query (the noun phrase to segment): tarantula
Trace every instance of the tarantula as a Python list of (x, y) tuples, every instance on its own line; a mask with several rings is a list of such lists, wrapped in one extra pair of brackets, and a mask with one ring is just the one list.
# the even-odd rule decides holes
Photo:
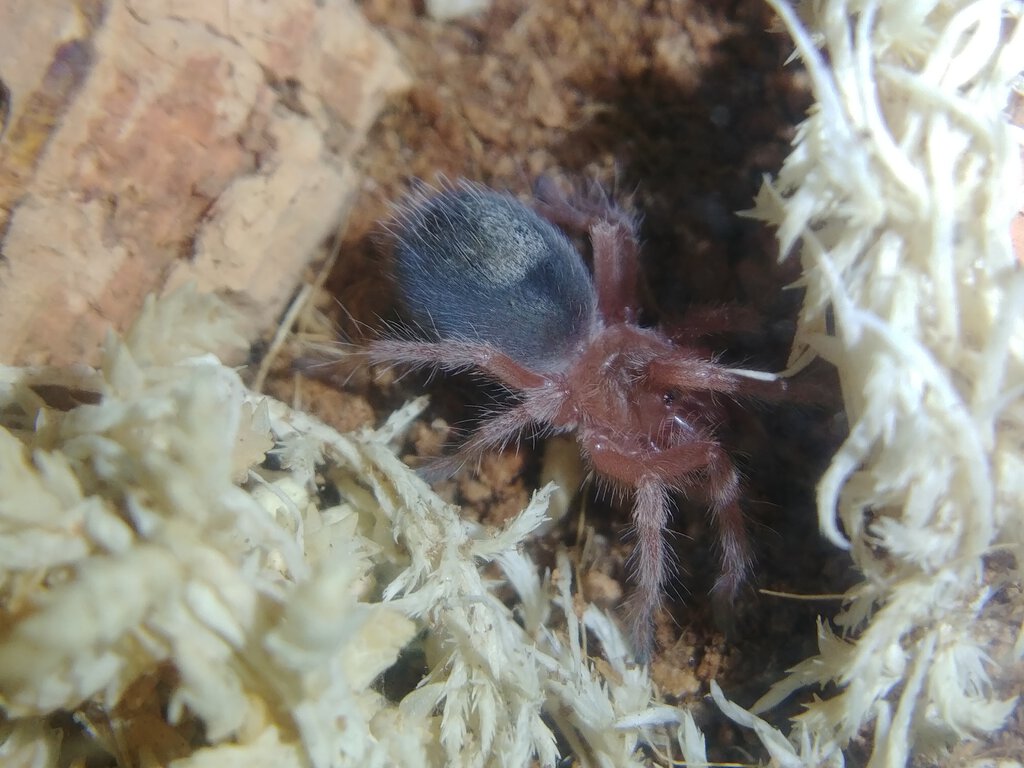
[[(538, 182), (536, 207), (531, 209), (512, 196), (467, 182), (446, 185), (440, 190), (421, 190), (408, 199), (390, 225), (397, 295), (418, 339), (384, 339), (371, 343), (370, 358), (377, 363), (406, 364), (450, 372), (472, 369), (501, 384), (514, 395), (510, 406), (488, 417), (460, 448), (448, 468), (515, 440), (529, 427), (545, 435), (575, 431), (583, 460), (600, 482), (633, 494), (632, 522), (635, 528), (633, 637), (638, 657), (648, 658), (653, 645), (653, 622), (672, 562), (664, 537), (672, 492), (700, 490), (706, 495), (719, 540), (721, 569), (714, 591), (731, 600), (751, 566), (750, 546), (739, 501), (740, 479), (734, 463), (715, 438), (715, 427), (724, 419), (720, 396), (748, 391), (750, 381), (713, 360), (692, 341), (711, 328), (707, 317), (677, 333), (639, 325), (638, 242), (632, 219), (602, 194), (569, 200), (550, 180)], [(568, 238), (555, 225), (590, 236), (593, 276)]]

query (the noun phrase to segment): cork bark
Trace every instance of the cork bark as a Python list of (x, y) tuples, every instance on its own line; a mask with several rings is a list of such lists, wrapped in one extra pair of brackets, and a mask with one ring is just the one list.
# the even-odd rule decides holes
[(108, 328), (124, 329), (147, 296), (190, 281), (231, 296), (250, 310), (255, 326), (272, 324), (319, 245), (340, 222), (359, 182), (352, 160), (388, 94), (404, 87), (407, 79), (391, 46), (371, 28), (349, 0), (276, 0), (267, 3), (254, 0), (73, 0), (64, 4), (14, 0), (0, 5), (0, 186), (0, 361), (23, 363), (90, 361)]

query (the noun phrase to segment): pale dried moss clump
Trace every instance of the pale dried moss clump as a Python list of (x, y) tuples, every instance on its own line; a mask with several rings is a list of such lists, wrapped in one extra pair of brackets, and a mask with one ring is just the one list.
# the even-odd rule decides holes
[[(1011, 247), (1009, 221), (1020, 206), (1021, 149), (1004, 114), (1012, 83), (1024, 67), (1024, 3), (991, 1), (883, 0), (801, 3), (798, 17), (780, 0), (770, 0), (789, 28), (810, 74), (817, 102), (778, 178), (764, 186), (753, 214), (779, 227), (781, 255), (801, 258), (806, 299), (800, 318), (794, 366), (816, 353), (833, 363), (839, 372), (851, 432), (818, 487), (820, 528), (835, 545), (849, 549), (865, 580), (846, 595), (843, 611), (819, 627), (820, 655), (799, 665), (753, 707), (764, 711), (801, 688), (835, 683), (837, 688), (798, 716), (789, 747), (774, 743), (779, 764), (843, 765), (842, 749), (859, 733), (873, 733), (872, 766), (904, 766), (912, 756), (940, 754), (949, 745), (999, 729), (1017, 704), (1023, 650), (1021, 572), (1024, 561), (1024, 275)], [(1018, 734), (1016, 746), (992, 756), (1022, 759), (1024, 742)], [(755, 725), (749, 715), (733, 712), (737, 719)]]
[[(464, 521), (396, 458), (391, 444), (424, 406), (421, 401), (398, 411), (380, 431), (344, 436), (281, 403), (254, 394), (207, 350), (240, 345), (225, 305), (187, 290), (148, 306), (125, 341), (109, 340), (100, 370), (3, 369), (0, 395), (0, 698), (7, 718), (0, 722), (0, 764), (49, 767), (80, 753), (116, 765), (247, 766), (527, 765), (535, 756), (546, 766), (557, 760), (552, 721), (574, 748), (606, 767), (639, 764), (634, 752), (641, 737), (667, 747), (679, 731), (699, 758), (703, 742), (686, 713), (653, 708), (647, 675), (626, 663), (628, 652), (612, 621), (590, 607), (577, 618), (570, 588), (571, 566), (564, 555), (553, 584), (516, 547), (544, 519), (548, 488), (502, 530), (482, 530)], [(399, 701), (388, 700), (373, 684), (407, 646), (424, 654), (427, 677)], [(497, 563), (520, 595), (518, 622), (480, 573), (489, 561)], [(602, 639), (611, 664), (598, 674), (581, 646), (585, 626)], [(47, 717), (60, 710), (71, 711), (84, 731), (60, 753), (69, 731)]]

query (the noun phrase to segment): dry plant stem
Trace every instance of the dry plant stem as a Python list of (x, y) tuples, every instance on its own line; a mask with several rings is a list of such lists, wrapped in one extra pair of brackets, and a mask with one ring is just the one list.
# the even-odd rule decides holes
[(313, 285), (305, 284), (289, 305), (281, 321), (278, 326), (253, 380), (253, 390), (262, 391), (268, 374), (275, 360), (283, 348), (298, 318), (306, 308), (311, 298), (316, 293)]
[(339, 256), (341, 245), (340, 237), (336, 235), (326, 258), (319, 267), (314, 282), (303, 284), (298, 293), (292, 300), (278, 325), (270, 345), (264, 355), (253, 381), (253, 390), (262, 392), (267, 377), (290, 334), (294, 333), (297, 322), (313, 308), (313, 298), (319, 295)]

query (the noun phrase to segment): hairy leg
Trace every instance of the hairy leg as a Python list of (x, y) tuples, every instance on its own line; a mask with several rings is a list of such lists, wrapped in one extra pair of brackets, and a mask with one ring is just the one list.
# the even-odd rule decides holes
[(368, 357), (372, 363), (404, 364), (420, 368), (433, 368), (454, 372), (477, 369), (499, 382), (516, 391), (542, 387), (549, 381), (546, 377), (527, 369), (503, 353), (487, 345), (460, 341), (427, 342), (384, 339), (372, 342), (368, 349)]
[(711, 519), (717, 530), (720, 549), (720, 574), (714, 586), (715, 593), (731, 601), (746, 578), (752, 565), (751, 549), (745, 520), (739, 504), (740, 478), (734, 464), (724, 450), (717, 448), (710, 454), (707, 469), (707, 486), (711, 503)]
[(682, 391), (689, 390), (730, 394), (737, 399), (746, 398), (767, 402), (797, 402), (813, 405), (835, 403), (834, 391), (807, 377), (786, 378), (768, 372), (752, 371), (747, 376), (737, 369), (731, 369), (709, 360), (698, 351), (688, 347), (676, 347), (676, 354), (651, 361), (648, 365), (646, 376), (651, 386), (668, 390), (677, 389)]
[[(667, 522), (667, 490), (673, 488), (705, 486), (711, 503), (710, 513), (720, 544), (721, 572), (714, 588), (716, 594), (731, 601), (745, 579), (751, 564), (750, 546), (739, 498), (740, 484), (738, 472), (728, 455), (718, 444), (711, 441), (693, 441), (642, 457), (612, 449), (597, 435), (588, 435), (584, 447), (595, 470), (637, 490), (633, 516), (638, 535), (637, 550), (637, 608), (633, 628), (635, 637), (639, 639), (638, 653), (651, 648), (650, 630), (668, 573), (669, 554), (663, 540), (663, 531)], [(654, 496), (660, 499), (659, 511), (655, 512)]]
[(673, 356), (652, 360), (647, 366), (646, 375), (651, 386), (656, 389), (731, 393), (740, 389), (740, 380), (738, 376), (719, 365), (696, 353), (683, 349), (679, 349)]
[(677, 488), (687, 487), (704, 489), (710, 501), (710, 516), (719, 540), (721, 573), (714, 587), (715, 593), (732, 600), (751, 568), (751, 549), (744, 516), (739, 504), (740, 488), (739, 474), (727, 452), (713, 441), (694, 441), (662, 451), (655, 455), (641, 460), (620, 456), (607, 458), (617, 465), (615, 470), (630, 474), (647, 472), (654, 473), (667, 486)]
[(369, 345), (368, 356), (371, 362), (401, 364), (424, 368), (437, 368), (448, 371), (478, 370), (517, 393), (523, 400), (508, 408), (486, 416), (476, 431), (453, 454), (428, 461), (419, 472), (429, 481), (444, 479), (456, 473), (467, 463), (477, 461), (487, 450), (500, 449), (518, 438), (532, 424), (563, 426), (561, 415), (567, 396), (565, 382), (557, 376), (551, 377), (532, 372), (507, 356), (486, 345), (463, 342), (432, 342), (393, 340), (379, 340)]
[(549, 177), (542, 177), (537, 181), (535, 192), (539, 202), (535, 207), (541, 215), (564, 229), (582, 234), (588, 233), (592, 244), (594, 282), (598, 297), (598, 305), (602, 315), (608, 323), (635, 322), (639, 308), (638, 290), (639, 250), (634, 223), (627, 213), (614, 205), (600, 189), (594, 188), (589, 197), (570, 200)]
[(637, 658), (642, 661), (648, 660), (653, 652), (654, 616), (661, 603), (663, 590), (669, 575), (670, 554), (666, 545), (664, 535), (668, 514), (667, 488), (653, 477), (646, 477), (637, 486), (633, 515), (633, 523), (637, 538), (633, 555), (636, 589), (631, 607), (632, 638)]
[(638, 285), (638, 245), (631, 228), (608, 220), (600, 220), (590, 228), (590, 237), (593, 249), (594, 271), (594, 282), (598, 297), (598, 306), (604, 319), (610, 323), (626, 322), (636, 324), (639, 308)]
[(486, 418), (479, 427), (453, 454), (432, 460), (423, 467), (422, 474), (429, 480), (439, 480), (452, 476), (468, 463), (478, 461), (484, 453), (491, 450), (502, 449), (510, 443), (519, 439), (527, 428), (532, 425), (549, 423), (548, 411), (542, 397), (532, 399), (527, 392), (526, 400)]
[(595, 183), (586, 192), (575, 194), (571, 197), (563, 192), (550, 176), (542, 175), (536, 180), (534, 194), (537, 201), (534, 207), (538, 214), (547, 219), (560, 228), (579, 235), (587, 234), (597, 221), (606, 221), (619, 225), (632, 232), (634, 228), (633, 220), (624, 210), (613, 204), (603, 189)]

